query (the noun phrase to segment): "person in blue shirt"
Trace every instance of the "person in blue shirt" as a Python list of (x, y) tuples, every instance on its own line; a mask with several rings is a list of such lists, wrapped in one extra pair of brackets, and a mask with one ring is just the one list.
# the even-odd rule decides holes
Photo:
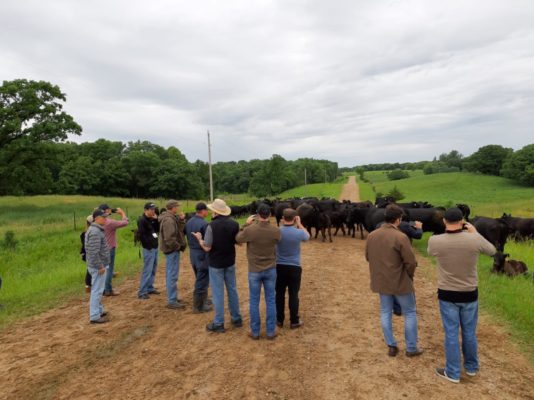
[(286, 288), (289, 294), (290, 328), (294, 329), (302, 326), (302, 321), (299, 316), (299, 293), (302, 273), (301, 262), (301, 242), (309, 240), (309, 234), (301, 223), (300, 218), (295, 210), (288, 208), (283, 211), (282, 225), (280, 228), (281, 238), (276, 247), (277, 267), (276, 293), (277, 325), (282, 328), (284, 322), (285, 300)]
[(209, 275), (209, 267), (208, 254), (202, 248), (198, 240), (192, 233), (199, 232), (204, 239), (206, 229), (208, 224), (205, 220), (208, 214), (207, 204), (200, 202), (196, 204), (196, 214), (186, 222), (185, 228), (190, 251), (190, 260), (195, 276), (195, 283), (193, 295), (193, 313), (203, 313), (213, 310), (208, 299)]

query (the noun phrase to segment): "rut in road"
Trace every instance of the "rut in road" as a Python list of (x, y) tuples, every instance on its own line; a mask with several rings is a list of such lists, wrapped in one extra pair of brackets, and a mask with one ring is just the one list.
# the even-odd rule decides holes
[[(301, 294), (301, 315), (305, 327), (293, 330), (283, 327), (275, 341), (252, 341), (246, 335), (248, 320), (248, 292), (245, 247), (238, 247), (237, 268), (241, 311), (245, 319), (245, 327), (236, 329), (229, 328), (225, 334), (209, 334), (204, 327), (213, 314), (192, 314), (191, 310), (179, 311), (165, 309), (165, 294), (142, 301), (136, 298), (138, 279), (127, 279), (119, 288), (121, 296), (103, 299), (112, 319), (110, 323), (100, 326), (88, 325), (87, 300), (77, 300), (33, 318), (18, 323), (0, 332), (0, 399), (169, 399), (403, 399), (533, 399), (532, 386), (534, 375), (532, 367), (513, 344), (509, 343), (503, 330), (482, 317), (479, 323), (481, 373), (475, 378), (462, 377), (462, 383), (458, 385), (442, 381), (434, 375), (433, 368), (443, 364), (442, 333), (437, 306), (433, 267), (421, 256), (415, 279), (417, 297), (420, 343), (426, 353), (419, 358), (388, 357), (380, 328), (377, 296), (370, 291), (368, 268), (363, 255), (365, 241), (337, 236), (332, 244), (314, 240), (303, 245), (303, 274)], [(180, 272), (180, 296), (191, 306), (193, 274), (187, 257), (183, 257)], [(344, 189), (342, 197), (358, 201), (355, 182), (352, 178)], [(395, 332), (403, 350), (402, 319), (395, 319)], [(160, 263), (156, 286), (164, 287), (164, 264)]]

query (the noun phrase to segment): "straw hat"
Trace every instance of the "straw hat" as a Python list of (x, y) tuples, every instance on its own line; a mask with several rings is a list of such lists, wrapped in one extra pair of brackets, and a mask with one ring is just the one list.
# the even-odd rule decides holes
[(207, 208), (216, 213), (223, 216), (227, 216), (231, 214), (231, 209), (226, 204), (224, 200), (220, 199), (215, 199), (212, 203), (207, 205)]

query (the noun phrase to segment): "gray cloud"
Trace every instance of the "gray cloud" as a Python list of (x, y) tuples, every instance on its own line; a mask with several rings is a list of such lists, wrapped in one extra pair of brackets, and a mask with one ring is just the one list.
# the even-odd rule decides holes
[(142, 2), (138, 1), (90, 2), (59, 0), (52, 2), (6, 0), (0, 3), (1, 51), (0, 76), (4, 79), (26, 78), (48, 80), (59, 85), (68, 96), (67, 109), (84, 126), (83, 142), (101, 137), (125, 141), (141, 139), (179, 147), (190, 160), (206, 158), (206, 129), (212, 132), (215, 160), (264, 158), (276, 153), (290, 159), (306, 156), (336, 160), (343, 166), (373, 162), (422, 160), (455, 149), (467, 155), (484, 144), (497, 143), (516, 148), (532, 142), (534, 121), (534, 82), (531, 77), (534, 66), (534, 3), (527, 1), (463, 1), (459, 2), (409, 1), (257, 1)]

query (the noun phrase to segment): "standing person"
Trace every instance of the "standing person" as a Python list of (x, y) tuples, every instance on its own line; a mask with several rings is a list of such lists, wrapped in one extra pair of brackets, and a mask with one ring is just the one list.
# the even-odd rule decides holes
[(236, 242), (235, 238), (240, 229), (237, 222), (230, 218), (231, 210), (222, 199), (216, 199), (206, 207), (212, 211), (212, 222), (206, 227), (206, 232), (203, 240), (201, 232), (193, 232), (203, 250), (209, 253), (209, 279), (212, 290), (213, 302), (215, 313), (214, 320), (205, 327), (210, 332), (224, 333), (224, 287), (226, 286), (229, 310), (231, 315), (231, 322), (234, 327), (242, 327), (243, 323), (240, 312), (238, 296), (236, 285), (236, 268), (235, 263), (236, 253), (235, 248)]
[(138, 233), (143, 250), (143, 259), (144, 263), (138, 295), (139, 299), (149, 299), (150, 294), (158, 295), (161, 293), (153, 286), (157, 269), (158, 255), (158, 239), (159, 227), (158, 218), (156, 214), (156, 204), (149, 202), (144, 205), (144, 214), (138, 219)]
[(441, 317), (445, 335), (444, 343), (446, 363), (444, 368), (435, 368), (436, 375), (455, 383), (460, 383), (461, 361), (459, 339), (459, 328), (462, 335), (462, 349), (465, 373), (469, 376), (475, 376), (479, 369), (476, 331), (478, 315), (478, 287), (477, 264), (480, 252), (492, 257), (496, 252), (495, 247), (477, 232), (474, 226), (465, 222), (461, 210), (457, 208), (450, 208), (444, 213), (445, 233), (432, 236), (428, 242), (428, 254), (437, 258), (438, 270), (438, 295)]
[(87, 269), (92, 278), (89, 312), (90, 316), (90, 323), (97, 324), (108, 322), (108, 317), (101, 302), (105, 284), (105, 275), (110, 261), (109, 250), (105, 237), (104, 226), (107, 215), (104, 211), (98, 208), (93, 213), (93, 222), (86, 232), (85, 243)]
[(188, 220), (185, 226), (186, 233), (189, 245), (190, 256), (190, 260), (195, 276), (195, 283), (193, 295), (193, 313), (201, 313), (211, 311), (212, 307), (208, 303), (209, 272), (208, 259), (208, 254), (202, 248), (197, 238), (193, 236), (193, 232), (201, 233), (201, 239), (204, 239), (206, 230), (208, 224), (205, 220), (208, 214), (206, 203), (200, 202), (196, 204), (196, 214)]
[(166, 308), (177, 309), (182, 309), (186, 307), (182, 302), (178, 300), (178, 291), (177, 282), (179, 274), (180, 253), (186, 249), (186, 244), (184, 234), (185, 216), (182, 212), (177, 217), (178, 209), (180, 203), (175, 200), (169, 200), (166, 206), (166, 212), (160, 214), (159, 218), (160, 246), (161, 251), (165, 254), (166, 260), (166, 285), (168, 302)]
[[(109, 215), (104, 226), (104, 230), (108, 246), (110, 250), (110, 264), (106, 276), (104, 296), (115, 296), (119, 294), (112, 289), (112, 280), (115, 275), (114, 269), (117, 243), (116, 234), (117, 229), (123, 228), (129, 224), (129, 220), (124, 212), (121, 208), (113, 209), (107, 204), (103, 204), (98, 207)], [(121, 216), (121, 220), (115, 220), (110, 217), (113, 212), (117, 213)]]
[[(80, 254), (82, 260), (86, 263), (86, 257), (85, 242), (86, 232), (93, 222), (93, 217), (94, 216), (90, 215), (86, 218), (86, 227), (84, 231), (80, 234), (81, 245)], [(86, 293), (90, 293), (91, 291), (91, 284), (92, 278), (89, 272), (86, 267), (85, 282), (85, 289)]]
[(296, 210), (288, 208), (283, 210), (282, 227), (280, 227), (281, 238), (276, 247), (276, 269), (277, 273), (276, 284), (276, 304), (277, 326), (282, 327), (284, 322), (285, 300), (286, 287), (289, 293), (290, 329), (294, 329), (300, 327), (303, 323), (299, 316), (299, 298), (298, 296), (300, 288), (302, 271), (301, 264), (301, 256), (300, 245), (302, 241), (306, 241), (311, 237), (302, 224)]
[(247, 257), (248, 261), (250, 329), (249, 336), (253, 339), (259, 340), (261, 324), (259, 309), (261, 290), (263, 284), (266, 306), (266, 333), (268, 339), (274, 339), (276, 335), (276, 304), (275, 300), (276, 272), (276, 245), (281, 237), (280, 230), (269, 223), (270, 211), (269, 206), (263, 203), (258, 206), (257, 216), (250, 216), (247, 220), (244, 229), (237, 234), (236, 239), (237, 243), (247, 243)]
[(372, 291), (379, 294), (380, 302), (381, 323), (384, 337), (388, 348), (388, 355), (393, 357), (398, 354), (398, 345), (393, 335), (392, 324), (392, 315), (394, 298), (398, 301), (405, 317), (404, 325), (406, 346), (406, 356), (410, 357), (422, 355), (423, 350), (417, 347), (418, 338), (417, 327), (416, 307), (414, 294), (413, 279), (417, 262), (410, 241), (406, 235), (399, 230), (403, 210), (395, 205), (388, 205), (385, 210), (385, 223), (378, 229), (369, 234), (366, 244), (366, 259), (369, 263)]

